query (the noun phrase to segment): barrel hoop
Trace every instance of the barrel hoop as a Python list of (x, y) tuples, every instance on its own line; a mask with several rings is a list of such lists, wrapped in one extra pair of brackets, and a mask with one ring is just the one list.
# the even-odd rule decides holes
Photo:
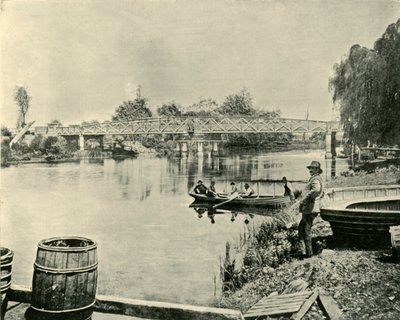
[(67, 252), (78, 252), (82, 253), (94, 250), (97, 248), (97, 244), (86, 247), (51, 247), (40, 244), (39, 243), (38, 248), (42, 249), (46, 251)]
[(12, 258), (13, 256), (13, 251), (9, 250), (5, 255), (1, 256), (1, 260), (5, 260), (9, 258)]
[[(38, 247), (39, 248), (44, 249), (50, 251), (74, 252), (86, 252), (97, 248), (97, 242), (87, 238), (74, 236), (69, 236), (67, 237), (56, 237), (43, 240), (39, 242)], [(92, 244), (88, 246), (84, 247), (71, 247), (51, 246), (47, 245), (46, 243), (53, 241), (57, 241), (55, 240), (75, 240), (90, 241)]]
[(0, 269), (4, 268), (2, 267), (7, 267), (12, 265), (12, 262), (5, 264), (1, 263), (0, 265)]
[(58, 269), (45, 267), (40, 265), (35, 262), (34, 264), (34, 268), (39, 271), (42, 271), (47, 273), (60, 274), (76, 273), (80, 273), (89, 271), (97, 269), (98, 263), (85, 267), (78, 268), (64, 269)]
[(5, 285), (0, 287), (0, 290), (3, 291), (9, 289), (11, 285), (11, 282)]
[(1, 280), (5, 279), (11, 276), (12, 274), (12, 270), (11, 272), (5, 275), (0, 277), (0, 281)]
[(49, 310), (33, 307), (35, 306), (31, 305), (32, 308), (38, 311), (52, 313), (62, 313), (71, 312), (80, 311), (88, 308), (93, 306), (96, 302), (96, 299), (93, 299), (95, 300), (91, 303), (85, 306), (79, 308), (63, 310)]

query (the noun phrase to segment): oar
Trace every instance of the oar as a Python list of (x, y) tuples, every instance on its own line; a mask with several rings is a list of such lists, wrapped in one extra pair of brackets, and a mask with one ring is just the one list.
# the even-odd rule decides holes
[(212, 207), (214, 209), (215, 209), (226, 204), (230, 202), (236, 198), (240, 196), (239, 193), (236, 192), (234, 193), (227, 198), (229, 199), (225, 201), (217, 204)]

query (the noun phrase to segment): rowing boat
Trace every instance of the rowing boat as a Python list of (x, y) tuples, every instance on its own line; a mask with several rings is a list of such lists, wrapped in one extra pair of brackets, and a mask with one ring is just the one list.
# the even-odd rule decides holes
[[(283, 207), (291, 203), (290, 196), (280, 196), (262, 195), (257, 196), (243, 197), (238, 197), (229, 201), (221, 207), (231, 208), (254, 207), (272, 209), (278, 209)], [(197, 194), (193, 192), (189, 192), (189, 195), (193, 197), (196, 202), (205, 204), (214, 205), (220, 204), (229, 200), (229, 194), (219, 194), (215, 197), (211, 197), (204, 194)]]
[(335, 236), (381, 236), (387, 239), (389, 236), (389, 230), (390, 226), (400, 225), (400, 185), (391, 185), (389, 186), (369, 186), (333, 189), (327, 192), (328, 203), (321, 209), (321, 218), (329, 222), (332, 230)]

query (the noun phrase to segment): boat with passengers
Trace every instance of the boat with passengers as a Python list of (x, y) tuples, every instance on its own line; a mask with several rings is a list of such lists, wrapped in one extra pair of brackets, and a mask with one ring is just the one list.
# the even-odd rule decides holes
[(205, 194), (197, 194), (193, 192), (189, 192), (189, 195), (193, 197), (197, 203), (200, 203), (212, 206), (216, 206), (217, 205), (223, 207), (232, 208), (253, 207), (269, 209), (278, 209), (286, 206), (292, 202), (289, 196), (283, 196), (261, 195), (255, 195), (248, 197), (244, 197), (238, 196), (233, 198), (232, 195), (227, 194), (223, 193), (218, 193), (217, 196), (212, 197)]

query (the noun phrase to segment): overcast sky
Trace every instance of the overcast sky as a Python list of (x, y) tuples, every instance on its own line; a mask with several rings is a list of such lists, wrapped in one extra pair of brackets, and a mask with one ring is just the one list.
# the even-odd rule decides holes
[(79, 0), (73, 1), (5, 0), (1, 6), (1, 123), (12, 127), (16, 125), (17, 115), (13, 94), (16, 84), (25, 86), (32, 99), (27, 121), (36, 120), (36, 126), (58, 118), (64, 125), (93, 120), (108, 120), (121, 102), (133, 97), (137, 84), (142, 86), (142, 95), (148, 98), (153, 110), (162, 103), (173, 101), (185, 106), (198, 101), (200, 97), (210, 97), (221, 103), (227, 95), (237, 92), (246, 86), (253, 96), (256, 107), (268, 110), (280, 109), (285, 117), (304, 118), (309, 107), (310, 119), (331, 119), (332, 102), (327, 83), (334, 66), (354, 43), (372, 48), (375, 40), (382, 35), (388, 25), (400, 19), (400, 0), (383, 0), (243, 1), (89, 1)]

